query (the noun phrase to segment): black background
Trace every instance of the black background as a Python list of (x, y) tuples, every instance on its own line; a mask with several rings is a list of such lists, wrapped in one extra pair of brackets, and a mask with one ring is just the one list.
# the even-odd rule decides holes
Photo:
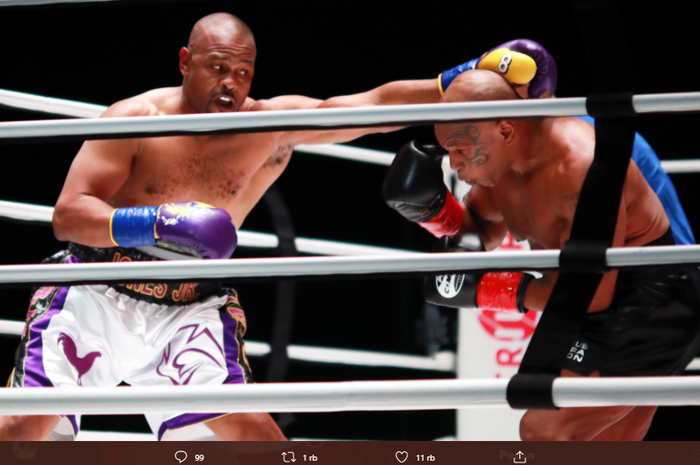
[[(558, 97), (582, 96), (590, 92), (594, 71), (570, 1), (516, 2), (250, 2), (194, 1), (190, 2), (100, 3), (89, 5), (0, 9), (0, 88), (106, 105), (154, 88), (180, 85), (177, 56), (196, 20), (211, 12), (228, 11), (248, 22), (256, 37), (258, 52), (252, 99), (295, 93), (320, 98), (365, 91), (392, 80), (430, 78), (507, 40), (524, 37), (538, 41), (552, 53), (559, 67)], [(297, 153), (277, 184), (287, 202), (299, 236), (429, 251), (432, 236), (405, 221), (383, 204), (380, 193), (384, 167)], [(384, 279), (308, 282), (299, 284), (292, 343), (419, 354), (426, 350), (416, 343), (415, 321), (422, 314), (418, 279)], [(626, 56), (605, 55), (605, 61), (623, 65), (634, 93), (696, 91), (699, 68), (696, 47), (696, 15), (686, 2), (641, 3), (619, 1), (615, 26), (627, 43)], [(350, 439), (427, 440), (454, 434), (454, 412), (423, 412), (300, 414), (287, 432), (290, 436)], [(79, 143), (0, 145), (0, 199), (53, 206)], [(698, 114), (655, 115), (639, 116), (638, 127), (662, 159), (700, 159), (696, 151)], [(48, 227), (4, 222), (0, 226), (0, 263), (35, 263), (63, 248)], [(294, 381), (444, 377), (441, 373), (292, 363), (288, 379)], [(249, 340), (270, 341), (274, 283), (237, 284), (248, 318)], [(667, 408), (659, 411), (647, 439), (700, 439), (696, 408)], [(432, 128), (419, 127), (357, 140), (352, 144), (394, 152), (410, 138), (433, 142)], [(700, 207), (696, 190), (697, 174), (671, 176), (694, 230), (700, 233)], [(23, 319), (28, 301), (28, 289), (1, 290), (0, 319)], [(148, 428), (140, 417), (87, 417), (82, 422), (86, 429), (123, 430)], [(271, 220), (263, 204), (252, 211), (243, 229), (272, 232)], [(17, 339), (0, 336), (0, 374), (9, 375)], [(45, 116), (0, 107), (0, 120), (38, 119)], [(253, 373), (265, 373), (266, 361), (252, 358)], [(236, 257), (264, 256), (264, 252), (238, 249)]]

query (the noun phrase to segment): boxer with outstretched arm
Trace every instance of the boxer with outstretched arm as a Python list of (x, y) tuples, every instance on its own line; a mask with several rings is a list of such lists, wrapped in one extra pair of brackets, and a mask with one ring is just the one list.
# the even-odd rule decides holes
[[(348, 141), (368, 133), (387, 131), (395, 128), (269, 132), (231, 135), (166, 137), (88, 141), (81, 148), (72, 165), (54, 211), (53, 225), (57, 239), (70, 242), (68, 248), (47, 260), (53, 263), (148, 261), (166, 257), (174, 251), (205, 259), (229, 259), (237, 243), (236, 229), (286, 167), (295, 145)], [(115, 386), (123, 380), (134, 386), (209, 385), (252, 382), (243, 344), (246, 320), (236, 292), (213, 283), (154, 283), (45, 287), (34, 292), (10, 387)], [(181, 87), (157, 89), (112, 105), (102, 117), (144, 116), (245, 111), (256, 111), (438, 102), (441, 96), (435, 80), (392, 82), (366, 93), (321, 101), (301, 96), (286, 96), (257, 101), (248, 97), (255, 68), (256, 48), (251, 30), (239, 19), (227, 14), (214, 14), (201, 19), (194, 27), (187, 47), (180, 50), (179, 60), (183, 83)], [(192, 414), (179, 412), (147, 415), (150, 426), (159, 439), (203, 439), (272, 440), (285, 439), (269, 415), (249, 413)], [(76, 416), (12, 416), (0, 418), (0, 438), (13, 440), (72, 439), (79, 429)]]

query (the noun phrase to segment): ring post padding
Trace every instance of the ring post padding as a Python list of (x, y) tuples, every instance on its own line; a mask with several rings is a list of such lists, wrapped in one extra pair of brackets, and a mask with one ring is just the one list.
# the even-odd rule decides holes
[(520, 409), (558, 410), (553, 401), (553, 382), (558, 377), (554, 375), (536, 374), (523, 374), (519, 373), (511, 378), (507, 386), (506, 399), (512, 409)]
[(585, 273), (600, 274), (607, 273), (610, 269), (606, 263), (606, 252), (611, 243), (603, 241), (568, 240), (562, 248), (559, 260), (561, 273)]
[[(605, 260), (605, 249), (613, 243), (625, 180), (631, 157), (635, 134), (635, 113), (631, 94), (620, 93), (608, 95), (593, 95), (586, 100), (587, 108), (590, 114), (598, 117), (595, 127), (596, 143), (594, 157), (581, 189), (569, 239), (564, 245), (559, 258), (560, 274), (520, 366), (519, 374), (558, 376), (566, 359), (567, 350), (575, 342), (589, 307), (607, 268)], [(518, 382), (509, 387), (515, 397), (529, 390), (526, 384)], [(542, 408), (542, 402), (534, 398), (530, 404), (525, 396), (521, 408)]]
[(637, 114), (633, 104), (633, 93), (616, 93), (614, 94), (593, 94), (588, 96), (586, 100), (586, 108), (589, 115), (594, 118), (635, 117)]

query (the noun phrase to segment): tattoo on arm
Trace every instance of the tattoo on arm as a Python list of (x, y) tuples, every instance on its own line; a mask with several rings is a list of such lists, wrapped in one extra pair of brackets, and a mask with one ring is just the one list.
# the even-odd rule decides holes
[(580, 192), (571, 195), (565, 196), (564, 195), (564, 200), (568, 205), (568, 210), (574, 212), (576, 209), (578, 202), (580, 194)]
[(470, 158), (466, 158), (470, 163), (476, 167), (484, 165), (489, 159), (489, 155), (481, 150), (479, 146), (482, 145), (479, 141), (480, 135), (481, 137), (480, 130), (475, 125), (468, 125), (452, 133), (452, 137), (468, 138), (474, 147), (474, 155)]

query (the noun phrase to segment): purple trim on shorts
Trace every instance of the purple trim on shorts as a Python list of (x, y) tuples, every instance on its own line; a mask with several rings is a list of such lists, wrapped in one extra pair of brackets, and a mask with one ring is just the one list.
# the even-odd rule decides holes
[(53, 317), (59, 313), (63, 308), (70, 287), (61, 287), (56, 293), (50, 305), (49, 310), (34, 323), (29, 331), (29, 342), (27, 345), (27, 353), (23, 367), (24, 375), (23, 387), (54, 387), (46, 374), (43, 365), (43, 333), (48, 327)]
[[(54, 387), (45, 372), (43, 364), (43, 333), (48, 327), (53, 317), (59, 313), (63, 309), (70, 287), (64, 286), (59, 289), (52, 300), (48, 311), (35, 322), (29, 331), (30, 338), (27, 348), (27, 355), (25, 359), (24, 367), (23, 387)], [(79, 430), (75, 415), (59, 415), (63, 418), (67, 418), (72, 425), (74, 437), (77, 436)], [(81, 263), (78, 261), (71, 261), (71, 256), (66, 263)]]
[[(224, 309), (220, 313), (220, 318), (223, 326), (224, 348), (224, 354), (228, 371), (228, 375), (223, 384), (245, 384), (245, 377), (243, 371), (238, 363), (239, 355), (239, 348), (236, 333), (239, 322), (234, 318)], [(225, 415), (224, 413), (215, 413), (213, 414), (183, 414), (166, 421), (161, 424), (158, 433), (158, 439), (161, 440), (164, 434), (169, 430), (177, 429), (206, 421)]]
[(71, 255), (66, 259), (65, 263), (68, 264), (84, 263), (83, 262), (83, 261), (79, 259), (79, 258), (72, 255)]
[(223, 384), (246, 384), (245, 376), (243, 371), (239, 364), (239, 358), (240, 358), (238, 341), (236, 336), (239, 322), (226, 311), (220, 311), (220, 318), (223, 326), (224, 348), (224, 352), (228, 373), (228, 375)]
[(162, 440), (163, 435), (169, 430), (173, 430), (196, 424), (226, 415), (221, 413), (203, 413), (201, 414), (183, 414), (163, 422), (160, 427), (158, 433), (158, 441)]

